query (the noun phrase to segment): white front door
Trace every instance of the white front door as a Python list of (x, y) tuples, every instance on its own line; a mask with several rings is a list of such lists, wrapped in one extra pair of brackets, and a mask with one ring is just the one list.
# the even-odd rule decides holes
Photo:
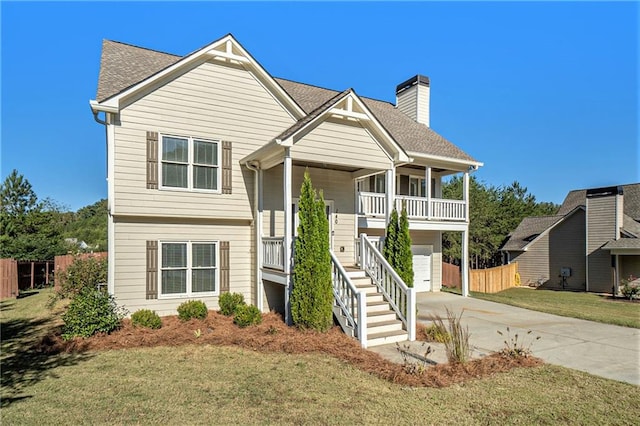
[(432, 246), (428, 245), (412, 245), (411, 249), (413, 256), (414, 286), (417, 292), (422, 292), (431, 291), (431, 274), (432, 252)]

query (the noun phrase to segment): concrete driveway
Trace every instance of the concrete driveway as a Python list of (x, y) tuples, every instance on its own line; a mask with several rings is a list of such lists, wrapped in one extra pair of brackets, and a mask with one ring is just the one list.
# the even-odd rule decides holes
[(429, 314), (444, 316), (446, 307), (458, 314), (464, 309), (462, 320), (468, 327), (471, 334), (470, 342), (476, 352), (487, 353), (499, 350), (504, 346), (504, 337), (498, 335), (497, 330), (505, 332), (508, 325), (512, 334), (516, 333), (524, 337), (529, 329), (533, 331), (527, 338), (542, 336), (531, 345), (534, 355), (550, 363), (586, 372), (603, 377), (625, 382), (640, 386), (640, 330), (636, 329), (553, 315), (486, 301), (441, 292), (439, 293), (417, 293), (418, 322), (429, 323)]

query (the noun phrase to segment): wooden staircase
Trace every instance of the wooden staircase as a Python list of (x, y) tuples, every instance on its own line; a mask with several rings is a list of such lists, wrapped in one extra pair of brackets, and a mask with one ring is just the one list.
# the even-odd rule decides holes
[(408, 340), (408, 333), (403, 327), (403, 323), (396, 315), (387, 301), (385, 301), (383, 295), (377, 291), (377, 288), (370, 278), (361, 270), (349, 267), (345, 268), (349, 277), (359, 292), (365, 292), (366, 294), (367, 331), (367, 346), (369, 347)]

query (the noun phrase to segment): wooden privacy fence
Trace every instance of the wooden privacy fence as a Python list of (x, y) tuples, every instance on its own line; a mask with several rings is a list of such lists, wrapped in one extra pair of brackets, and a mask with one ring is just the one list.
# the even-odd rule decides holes
[(59, 279), (60, 273), (65, 271), (69, 265), (73, 263), (75, 259), (98, 258), (96, 259), (106, 258), (109, 252), (97, 252), (95, 253), (87, 253), (76, 255), (67, 255), (55, 256), (55, 275), (54, 273), (55, 281), (55, 288), (57, 291), (60, 287), (60, 283)]
[(477, 270), (470, 270), (470, 291), (489, 293), (495, 293), (516, 286), (516, 275), (518, 272), (518, 268), (517, 261), (511, 264), (487, 269)]
[(443, 262), (442, 265), (442, 285), (446, 287), (457, 288), (461, 288), (461, 277), (460, 266)]
[(18, 287), (18, 272), (17, 261), (13, 259), (0, 259), (0, 299), (15, 297), (17, 297), (19, 292)]

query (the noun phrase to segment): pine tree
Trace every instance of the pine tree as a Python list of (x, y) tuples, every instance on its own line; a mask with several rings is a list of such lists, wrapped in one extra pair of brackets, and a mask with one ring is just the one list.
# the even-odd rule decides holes
[(294, 255), (293, 286), (290, 299), (292, 319), (294, 324), (302, 328), (308, 328), (324, 331), (328, 330), (332, 324), (332, 296), (331, 267), (329, 251), (329, 226), (326, 216), (323, 198), (316, 200), (316, 193), (313, 188), (309, 174), (307, 169), (301, 188), (298, 212), (299, 218), (298, 235), (295, 245)]

